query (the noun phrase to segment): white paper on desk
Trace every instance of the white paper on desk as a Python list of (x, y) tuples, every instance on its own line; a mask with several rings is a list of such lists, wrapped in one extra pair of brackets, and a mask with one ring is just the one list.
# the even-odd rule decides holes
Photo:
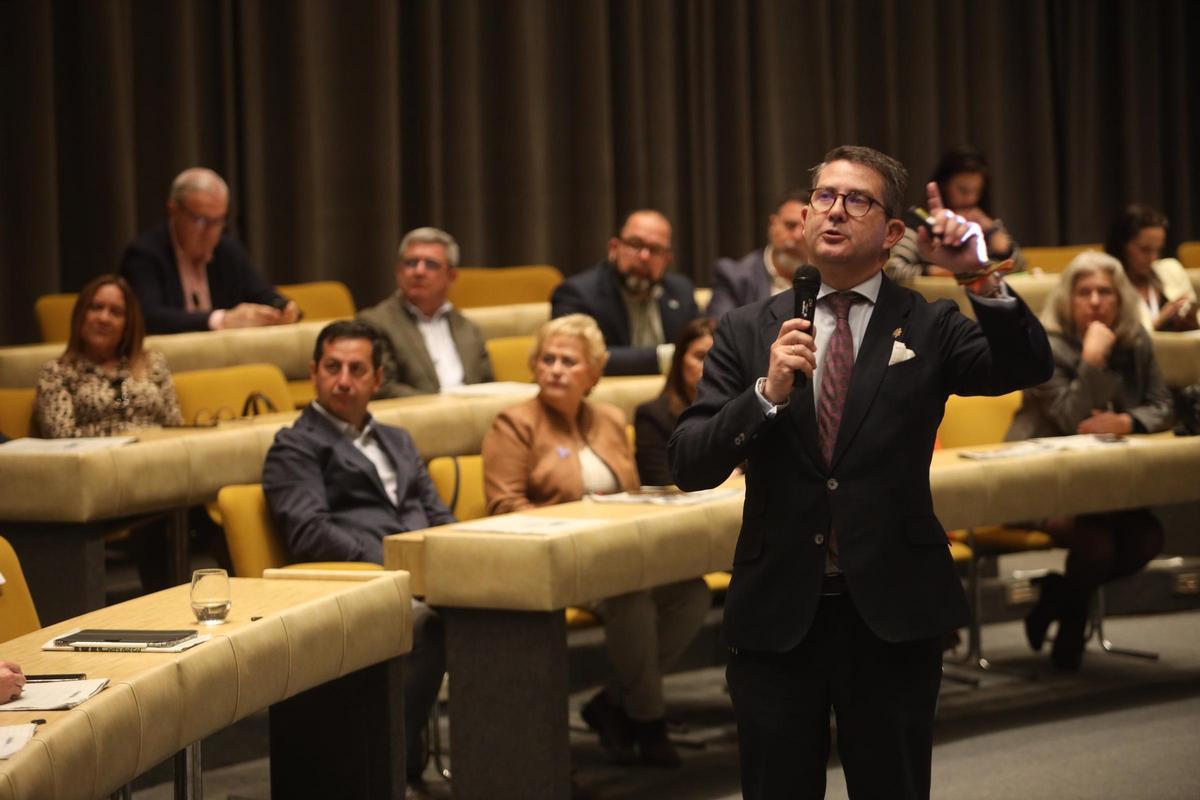
[(587, 495), (587, 499), (601, 503), (630, 504), (646, 504), (672, 506), (683, 506), (700, 504), (712, 501), (744, 495), (744, 488), (718, 488), (693, 492), (655, 493), (636, 493), (624, 492), (609, 494), (595, 494)]
[(53, 439), (41, 439), (29, 437), (11, 440), (0, 445), (5, 452), (30, 453), (87, 453), (119, 447), (136, 441), (136, 436), (112, 436), (110, 437), (92, 437)]
[(1126, 438), (1109, 434), (1079, 434), (1069, 436), (1040, 438), (1034, 441), (1052, 446), (1056, 449), (1063, 450), (1084, 450), (1105, 448), (1114, 445), (1128, 444), (1130, 440)]
[(483, 518), (455, 525), (453, 529), (458, 531), (544, 535), (572, 532), (596, 526), (601, 520), (550, 517), (520, 514), (511, 514), (502, 516)]
[(29, 742), (36, 731), (37, 725), (32, 723), (0, 726), (0, 760), (6, 759), (15, 754)]
[(498, 381), (485, 383), (465, 385), (444, 390), (440, 393), (447, 396), (471, 398), (476, 397), (507, 396), (526, 396), (531, 397), (537, 393), (538, 388), (537, 384), (508, 381)]
[(95, 679), (54, 681), (26, 683), (19, 698), (0, 705), (0, 711), (38, 711), (61, 710), (73, 708), (96, 694), (108, 684), (108, 678)]
[(984, 450), (969, 450), (963, 451), (958, 454), (960, 458), (975, 460), (987, 460), (1020, 457), (1041, 453), (1052, 452), (1058, 448), (1036, 440), (1025, 440), (1007, 444), (1001, 447)]

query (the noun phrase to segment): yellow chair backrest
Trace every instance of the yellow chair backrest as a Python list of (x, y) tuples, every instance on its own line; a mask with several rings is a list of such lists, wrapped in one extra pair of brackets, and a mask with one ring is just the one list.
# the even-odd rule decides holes
[(948, 399), (944, 417), (938, 432), (941, 445), (946, 448), (975, 446), (1002, 442), (1021, 401), (1022, 393), (1018, 391), (995, 397), (974, 396), (966, 397), (951, 395)]
[(443, 456), (432, 459), (428, 465), (428, 470), (441, 498), (460, 521), (466, 521), (487, 516), (487, 504), (484, 489), (482, 455), (466, 455), (455, 457)]
[(353, 298), (347, 286), (339, 281), (316, 281), (297, 284), (276, 286), (277, 291), (297, 304), (304, 314), (304, 320), (319, 320), (353, 318), (356, 310)]
[(34, 388), (0, 388), (0, 432), (12, 439), (29, 436), (33, 433), (33, 416), (36, 391)]
[(70, 334), (71, 315), (77, 297), (76, 293), (41, 295), (35, 302), (35, 314), (37, 318), (43, 341), (47, 343), (66, 342)]
[(533, 372), (529, 365), (530, 355), (535, 339), (533, 335), (501, 337), (487, 340), (485, 344), (492, 366), (494, 377), (496, 381), (533, 382)]
[(224, 527), (227, 545), (235, 574), (244, 577), (260, 577), (265, 569), (282, 567), (288, 563), (288, 555), (285, 547), (275, 532), (261, 484), (239, 484), (226, 486), (219, 490), (217, 501)]
[(1180, 244), (1177, 249), (1177, 257), (1184, 267), (1190, 269), (1200, 269), (1200, 241), (1188, 241)]
[(172, 375), (184, 422), (191, 423), (206, 418), (240, 416), (247, 398), (254, 392), (260, 392), (273, 403), (277, 412), (295, 408), (285, 375), (279, 367), (273, 364), (247, 364), (218, 368), (177, 372)]
[(237, 484), (223, 487), (218, 493), (217, 502), (235, 575), (243, 577), (260, 577), (265, 569), (276, 568), (358, 570), (381, 570), (383, 566), (370, 562), (313, 562), (289, 563), (289, 555), (274, 528), (261, 484)]
[(36, 630), (41, 627), (35, 606), (18, 559), (10, 543), (0, 536), (0, 572), (6, 581), (0, 586), (0, 643)]
[(563, 279), (562, 273), (555, 267), (548, 265), (531, 265), (493, 268), (477, 267), (459, 267), (457, 277), (448, 292), (449, 299), (458, 308), (466, 308), (540, 302), (548, 301), (554, 289)]
[(1098, 243), (1077, 245), (1048, 247), (1023, 247), (1022, 252), (1030, 269), (1039, 268), (1045, 272), (1061, 273), (1073, 258), (1083, 252), (1091, 250), (1103, 250), (1102, 245)]

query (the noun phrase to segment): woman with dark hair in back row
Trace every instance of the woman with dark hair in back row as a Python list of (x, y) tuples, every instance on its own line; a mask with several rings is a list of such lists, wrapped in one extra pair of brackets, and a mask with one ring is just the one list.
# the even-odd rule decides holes
[(35, 406), (39, 430), (45, 438), (108, 436), (156, 425), (182, 424), (181, 414), (165, 358), (157, 352), (143, 350), (144, 323), (136, 297), (123, 277), (102, 274), (83, 287), (72, 310), (71, 329), (66, 349), (58, 359), (45, 363), (38, 382)]
[(667, 442), (680, 415), (694, 400), (698, 383), (703, 373), (704, 359), (712, 345), (717, 321), (703, 316), (689, 322), (676, 339), (674, 354), (663, 391), (656, 399), (640, 405), (635, 409), (635, 455), (638, 473), (643, 484), (652, 485), (669, 485), (674, 483), (670, 470), (667, 452)]
[(1138, 306), (1139, 316), (1144, 327), (1151, 331), (1180, 331), (1195, 330), (1200, 324), (1196, 293), (1182, 264), (1174, 258), (1160, 258), (1165, 243), (1168, 224), (1166, 216), (1150, 207), (1135, 204), (1126, 207), (1112, 223), (1105, 241), (1105, 251), (1120, 261), (1140, 300)]
[[(971, 221), (979, 224), (987, 246), (988, 258), (993, 261), (1013, 260), (1015, 271), (1026, 269), (1024, 259), (1016, 243), (999, 217), (993, 216), (991, 201), (991, 171), (987, 159), (981, 151), (969, 145), (962, 145), (949, 150), (939, 161), (928, 181), (936, 183), (945, 207)], [(902, 239), (892, 249), (886, 268), (888, 276), (902, 283), (918, 275), (949, 275), (943, 268), (921, 261), (917, 247), (917, 231), (909, 227)]]

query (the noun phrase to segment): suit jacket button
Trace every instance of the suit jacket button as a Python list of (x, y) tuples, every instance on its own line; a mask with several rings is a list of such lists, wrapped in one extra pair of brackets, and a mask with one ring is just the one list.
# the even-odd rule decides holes
[(831, 478), (827, 480), (826, 485), (828, 490), (833, 491), (838, 488), (839, 484), (836, 478)]
[(814, 543), (819, 546), (824, 544), (825, 538), (824, 534), (818, 532), (814, 537)]
[(735, 446), (741, 446), (746, 438), (744, 433), (740, 433), (735, 437), (734, 442)]

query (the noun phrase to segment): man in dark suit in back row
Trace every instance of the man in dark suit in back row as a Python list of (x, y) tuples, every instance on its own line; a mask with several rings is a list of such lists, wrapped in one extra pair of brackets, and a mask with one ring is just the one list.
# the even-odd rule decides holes
[[(410, 435), (404, 429), (375, 422), (366, 407), (383, 379), (382, 354), (386, 345), (374, 328), (362, 322), (337, 321), (319, 332), (310, 369), (317, 395), (291, 428), (280, 429), (265, 461), (262, 486), (276, 527), (282, 532), (291, 558), (296, 561), (366, 561), (383, 563), (382, 538), (390, 534), (454, 522), (454, 516), (441, 501)], [(442, 621), (426, 604), (413, 600), (413, 649), (405, 660), (404, 691), (408, 776), (411, 784), (420, 782), (421, 734), (445, 672)]]
[(595, 319), (602, 332), (609, 354), (605, 375), (655, 374), (665, 372), (670, 363), (674, 341), (686, 323), (700, 315), (694, 296), (695, 286), (687, 276), (666, 272), (673, 258), (671, 224), (661, 212), (645, 209), (630, 213), (617, 236), (610, 238), (607, 259), (561, 283), (551, 295), (551, 316), (555, 318), (574, 313), (587, 314)]
[(890, 248), (906, 231), (900, 212), (907, 173), (897, 161), (868, 147), (836, 147), (812, 172), (812, 188), (803, 219), (807, 248), (821, 280), (814, 322), (794, 317), (793, 291), (733, 310), (719, 324), (694, 404), (684, 412), (669, 444), (676, 484), (689, 491), (721, 483), (736, 465), (747, 461), (744, 515), (725, 606), (724, 635), (731, 652), (727, 675), (738, 727), (743, 791), (747, 798), (821, 798), (824, 794), (832, 706), (837, 718), (838, 747), (850, 798), (926, 798), (929, 794), (934, 714), (940, 679), (942, 635), (968, 623), (969, 611), (932, 503), (928, 466), (948, 393), (998, 395), (1046, 381), (1054, 370), (1046, 334), (1031, 311), (994, 276), (973, 274), (987, 268), (980, 227), (942, 209), (935, 184), (927, 188), (934, 229), (919, 234), (923, 256), (963, 276), (978, 322), (965, 318), (951, 301), (929, 302), (881, 274)]
[(802, 211), (808, 200), (808, 191), (793, 189), (785, 193), (768, 222), (768, 243), (766, 247), (752, 251), (739, 259), (719, 258), (714, 268), (712, 297), (706, 311), (709, 316), (718, 321), (729, 310), (774, 295), (791, 288), (795, 270), (807, 260), (806, 247), (803, 236)]
[(225, 181), (214, 171), (196, 166), (182, 172), (173, 180), (167, 204), (168, 222), (142, 233), (126, 247), (119, 269), (136, 293), (145, 319), (147, 332), (158, 334), (295, 323), (300, 316), (298, 306), (277, 293), (259, 273), (240, 244), (225, 232), (228, 221), (229, 191)]

